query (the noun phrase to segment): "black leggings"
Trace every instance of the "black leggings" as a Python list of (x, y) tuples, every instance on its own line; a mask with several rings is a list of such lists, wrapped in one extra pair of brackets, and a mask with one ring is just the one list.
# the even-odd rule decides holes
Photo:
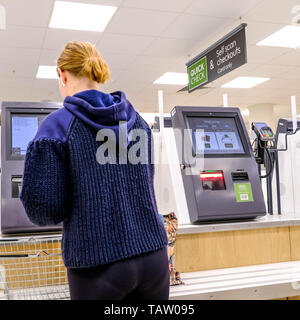
[(168, 300), (169, 296), (169, 270), (167, 252), (165, 247), (157, 251), (137, 256), (110, 264), (91, 268), (79, 269), (74, 269), (68, 268), (68, 275), (70, 291), (71, 300), (125, 300), (129, 301), (148, 300)]

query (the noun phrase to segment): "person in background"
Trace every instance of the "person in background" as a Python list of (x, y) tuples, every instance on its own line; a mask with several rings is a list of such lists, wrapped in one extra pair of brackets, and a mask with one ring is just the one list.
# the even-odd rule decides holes
[[(169, 298), (169, 274), (168, 259), (166, 250), (167, 240), (165, 229), (157, 210), (153, 184), (154, 166), (151, 162), (151, 129), (126, 98), (125, 94), (120, 91), (109, 94), (100, 91), (101, 85), (110, 79), (109, 68), (93, 44), (75, 41), (67, 44), (57, 61), (60, 91), (64, 100), (63, 108), (49, 115), (42, 123), (34, 139), (29, 143), (25, 160), (23, 183), (20, 197), (29, 219), (35, 224), (42, 226), (63, 223), (62, 242), (62, 252), (64, 263), (67, 268), (71, 299), (165, 300)], [(125, 130), (128, 136), (136, 129), (143, 130), (148, 136), (146, 147), (149, 159), (148, 163), (120, 163), (118, 156), (121, 145), (117, 143), (117, 163), (100, 163), (97, 154), (108, 138), (101, 140), (98, 135), (101, 130), (111, 130), (119, 139), (120, 123), (125, 123)], [(124, 144), (127, 151), (135, 144), (129, 138)]]

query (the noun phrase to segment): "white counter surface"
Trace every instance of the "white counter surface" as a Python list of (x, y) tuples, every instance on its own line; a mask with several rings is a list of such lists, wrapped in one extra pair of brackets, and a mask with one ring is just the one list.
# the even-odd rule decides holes
[(179, 225), (178, 234), (192, 234), (212, 232), (228, 231), (241, 230), (251, 229), (266, 228), (278, 227), (293, 226), (300, 226), (300, 216), (292, 215), (269, 215), (251, 220), (234, 222), (229, 222), (215, 223), (205, 224), (183, 225)]
[[(203, 224), (183, 225), (179, 225), (178, 234), (192, 234), (214, 232), (229, 231), (240, 230), (253, 229), (266, 228), (279, 227), (296, 226), (300, 226), (300, 216), (292, 215), (284, 215), (280, 216), (276, 215), (271, 215), (267, 215), (253, 220), (241, 221), (229, 222), (215, 223)], [(37, 239), (54, 238), (61, 237), (61, 233), (35, 234), (6, 235), (0, 235), (0, 241), (6, 241), (22, 239), (23, 240), (33, 238)]]

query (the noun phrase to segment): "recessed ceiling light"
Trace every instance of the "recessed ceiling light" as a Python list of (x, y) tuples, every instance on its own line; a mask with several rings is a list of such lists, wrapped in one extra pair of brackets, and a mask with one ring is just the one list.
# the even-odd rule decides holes
[(269, 78), (255, 77), (239, 77), (221, 86), (224, 88), (251, 88), (269, 80), (270, 80)]
[(278, 31), (270, 35), (270, 36), (263, 40), (257, 43), (257, 46), (266, 46), (279, 47), (296, 48), (300, 46), (300, 26), (295, 26), (289, 25), (284, 27)]
[(90, 31), (103, 32), (117, 9), (117, 7), (113, 6), (96, 5), (92, 4), (83, 3), (60, 1), (56, 1), (54, 7), (51, 20), (49, 26), (51, 28), (56, 28), (76, 30), (86, 31)]
[(152, 83), (157, 84), (177, 85), (187, 85), (188, 83), (188, 74), (186, 73), (181, 73), (167, 72), (164, 74), (159, 78)]
[(58, 79), (57, 70), (56, 72), (57, 67), (55, 66), (44, 66), (40, 65), (37, 73), (36, 78), (45, 79)]

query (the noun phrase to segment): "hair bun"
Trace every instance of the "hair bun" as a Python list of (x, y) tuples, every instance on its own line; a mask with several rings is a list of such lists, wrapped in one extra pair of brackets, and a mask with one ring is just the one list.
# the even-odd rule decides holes
[(58, 67), (64, 70), (67, 70), (76, 75), (86, 77), (93, 81), (100, 83), (105, 83), (105, 81), (110, 80), (110, 72), (107, 64), (101, 57), (98, 51), (95, 46), (88, 42), (83, 42), (75, 41), (67, 44), (58, 61)]
[(99, 83), (104, 83), (109, 77), (109, 72), (107, 64), (99, 57), (101, 56), (91, 56), (86, 59), (84, 64), (82, 73), (90, 79)]

